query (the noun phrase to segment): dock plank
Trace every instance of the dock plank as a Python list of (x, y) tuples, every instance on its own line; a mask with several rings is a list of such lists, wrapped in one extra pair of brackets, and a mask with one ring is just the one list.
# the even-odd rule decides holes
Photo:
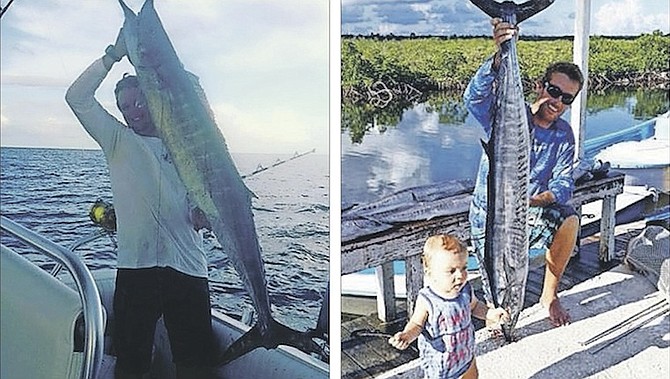
[(361, 317), (342, 323), (342, 356), (347, 358), (346, 367), (342, 366), (342, 377), (350, 379), (360, 379), (372, 377), (379, 373), (387, 370), (391, 367), (395, 367), (418, 357), (418, 352), (414, 347), (403, 351), (390, 347), (385, 336), (357, 336), (356, 331), (372, 331), (384, 334), (392, 334), (403, 328), (407, 313), (403, 311), (397, 315), (402, 322), (390, 323), (380, 323), (376, 317)]

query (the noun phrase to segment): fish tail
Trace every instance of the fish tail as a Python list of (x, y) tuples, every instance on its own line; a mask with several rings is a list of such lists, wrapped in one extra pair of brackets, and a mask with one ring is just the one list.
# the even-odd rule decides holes
[(135, 14), (127, 5), (123, 0), (119, 0), (119, 3), (123, 11), (125, 17), (129, 17), (134, 18)]
[(225, 365), (246, 354), (260, 347), (268, 349), (272, 349), (282, 345), (292, 346), (307, 353), (322, 353), (321, 348), (312, 340), (313, 334), (311, 331), (301, 332), (293, 329), (280, 323), (273, 319), (266, 330), (262, 332), (261, 327), (258, 323), (226, 349), (216, 362), (218, 366)]
[(502, 329), (503, 335), (505, 339), (509, 344), (509, 342), (513, 342), (514, 340), (512, 332), (513, 329), (511, 325), (502, 324)]
[(517, 4), (510, 1), (499, 2), (492, 0), (471, 0), (472, 3), (483, 11), (492, 18), (499, 18), (506, 19), (506, 16), (515, 15), (516, 17), (516, 23), (518, 23), (533, 16), (546, 8), (554, 2), (554, 0), (530, 0), (520, 4)]

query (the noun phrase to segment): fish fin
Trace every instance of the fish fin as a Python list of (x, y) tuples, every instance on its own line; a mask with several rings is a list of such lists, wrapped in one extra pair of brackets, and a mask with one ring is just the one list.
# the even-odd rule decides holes
[(488, 143), (483, 140), (480, 140), (480, 142), (482, 146), (484, 151), (489, 159), (490, 161), (491, 156), (490, 151), (490, 147)]
[(136, 16), (132, 9), (127, 6), (123, 0), (119, 0), (119, 3), (123, 11), (125, 17), (127, 18)]
[(530, 0), (521, 4), (517, 4), (510, 1), (506, 1), (501, 3), (493, 0), (471, 0), (472, 3), (483, 11), (492, 18), (506, 18), (504, 17), (512, 14), (516, 16), (516, 24), (517, 24), (529, 18), (543, 10), (553, 3), (556, 0)]
[(140, 12), (142, 12), (146, 9), (148, 10), (145, 12), (153, 12), (155, 13), (154, 1), (152, 0), (145, 0)]
[(501, 17), (501, 4), (495, 1), (491, 0), (471, 0), (472, 3), (479, 8), (485, 13), (492, 18)]
[(552, 4), (555, 0), (533, 0), (517, 5), (516, 18), (517, 24), (529, 18), (545, 9)]
[(268, 349), (276, 348), (280, 345), (286, 345), (294, 347), (308, 353), (322, 353), (321, 348), (312, 339), (314, 333), (309, 331), (305, 332), (301, 332), (290, 328), (274, 320), (273, 319), (267, 330), (263, 334), (258, 323), (247, 332), (231, 344), (217, 360), (216, 365), (221, 366), (230, 363), (236, 359), (260, 347)]
[(260, 347), (266, 347), (263, 343), (262, 336), (258, 322), (256, 325), (231, 344), (217, 360), (215, 365), (220, 366), (225, 365), (253, 350)]
[(247, 190), (251, 198), (259, 199), (258, 198), (258, 196), (251, 190), (247, 187)]
[(127, 58), (133, 66), (139, 61), (138, 56), (137, 17), (133, 10), (127, 6), (123, 0), (118, 0), (124, 14), (124, 21), (122, 29), (122, 34), (123, 34), (127, 52)]

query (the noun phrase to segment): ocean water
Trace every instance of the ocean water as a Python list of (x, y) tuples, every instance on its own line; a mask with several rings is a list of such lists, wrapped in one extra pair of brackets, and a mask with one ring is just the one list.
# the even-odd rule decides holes
[[(245, 183), (257, 197), (252, 203), (257, 232), (261, 244), (273, 314), (278, 320), (302, 331), (315, 326), (329, 276), (329, 197), (328, 156), (312, 153), (271, 168), (245, 179)], [(112, 203), (111, 187), (106, 163), (102, 152), (97, 150), (42, 149), (32, 148), (4, 148), (0, 148), (0, 214), (66, 247), (97, 229), (89, 219), (88, 215), (91, 205), (99, 198)], [(209, 265), (210, 293), (213, 307), (238, 318), (245, 308), (252, 308), (251, 301), (228, 257), (218, 246), (212, 236), (205, 236)], [(77, 250), (91, 271), (116, 267), (115, 238), (107, 236), (81, 247)], [(246, 154), (232, 154), (241, 175), (250, 173), (260, 166), (267, 167), (292, 155)], [(3, 233), (0, 242), (19, 251), (47, 269), (53, 264)]]

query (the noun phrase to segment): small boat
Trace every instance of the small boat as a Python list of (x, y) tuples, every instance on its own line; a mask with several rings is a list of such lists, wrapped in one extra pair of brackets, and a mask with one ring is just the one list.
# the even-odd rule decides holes
[(586, 158), (594, 158), (599, 152), (608, 147), (622, 142), (633, 141), (639, 141), (651, 138), (654, 134), (654, 129), (656, 121), (656, 117), (651, 119), (629, 127), (610, 133), (586, 140), (583, 146)]
[[(9, 379), (16, 378), (113, 378), (115, 361), (111, 349), (109, 324), (114, 314), (112, 304), (116, 272), (112, 270), (97, 270), (92, 273), (74, 252), (75, 246), (67, 249), (2, 216), (0, 226), (4, 234), (11, 235), (57, 263), (56, 267), (49, 273), (10, 247), (1, 244), (1, 322), (0, 377)], [(281, 346), (270, 350), (259, 348), (218, 369), (215, 376), (222, 378), (329, 378), (329, 365), (316, 357), (290, 347)], [(161, 321), (157, 327), (154, 344), (154, 353), (150, 377), (167, 379), (175, 377), (167, 333)], [(218, 346), (224, 349), (251, 327), (216, 310), (212, 310), (212, 325)], [(93, 235), (84, 237), (74, 244), (78, 246), (106, 235), (101, 231)], [(56, 275), (64, 266), (71, 275)]]
[[(600, 146), (601, 150), (595, 155), (595, 159), (610, 163), (611, 167), (626, 174), (626, 185), (639, 185), (646, 184), (657, 188), (663, 191), (670, 191), (670, 111), (666, 113), (643, 123), (608, 136), (609, 144)], [(628, 136), (622, 140), (616, 136)]]

